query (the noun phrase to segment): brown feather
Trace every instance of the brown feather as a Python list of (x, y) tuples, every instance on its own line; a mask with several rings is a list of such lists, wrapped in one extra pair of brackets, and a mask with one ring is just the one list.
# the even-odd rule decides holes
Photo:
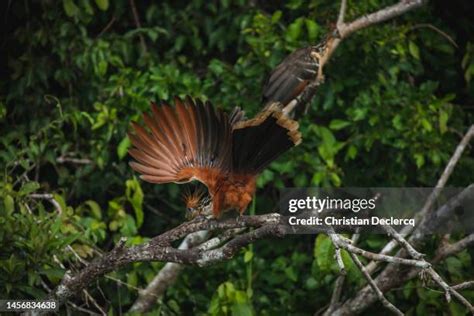
[(187, 149), (186, 154), (189, 155), (189, 160), (194, 163), (197, 149), (196, 132), (195, 132), (193, 123), (187, 108), (184, 104), (179, 98), (175, 98), (175, 101), (177, 114), (180, 119), (180, 123), (182, 124), (181, 128), (183, 128), (183, 134), (186, 139), (186, 143)]
[(128, 134), (132, 144), (137, 148), (153, 157), (157, 157), (157, 159), (161, 159), (166, 161), (172, 165), (172, 166), (177, 167), (178, 161), (175, 159), (173, 157), (165, 146), (163, 146), (154, 139), (153, 136), (149, 135), (147, 131), (136, 123), (132, 122), (132, 125), (135, 131), (136, 135)]
[(203, 104), (200, 100), (194, 101), (188, 97), (183, 102), (176, 98), (174, 107), (164, 104), (159, 107), (153, 103), (151, 107), (151, 115), (144, 114), (143, 119), (149, 131), (135, 123), (131, 123), (136, 134), (129, 134), (133, 147), (128, 152), (137, 161), (131, 164), (132, 168), (142, 174), (142, 179), (154, 183), (177, 182), (184, 182), (196, 179), (211, 187), (216, 184), (215, 175), (228, 173), (231, 165), (232, 153), (231, 128), (227, 115), (219, 110), (215, 110), (210, 103)]
[(169, 163), (165, 162), (167, 161), (157, 159), (137, 149), (133, 148), (129, 150), (129, 154), (135, 159), (142, 164), (151, 167), (153, 167), (160, 170), (166, 171), (171, 174), (174, 172), (176, 172)]
[(162, 170), (152, 167), (147, 166), (136, 162), (130, 162), (130, 166), (136, 171), (142, 173), (143, 175), (156, 176), (160, 176), (164, 177), (173, 176), (173, 174), (171, 174)]

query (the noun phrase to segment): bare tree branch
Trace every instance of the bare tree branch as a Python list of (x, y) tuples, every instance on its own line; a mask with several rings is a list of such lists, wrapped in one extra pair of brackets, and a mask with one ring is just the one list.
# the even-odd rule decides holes
[(430, 264), (424, 261), (418, 260), (407, 259), (393, 256), (383, 255), (367, 251), (363, 249), (357, 247), (345, 241), (337, 234), (332, 234), (332, 240), (336, 247), (340, 247), (348, 251), (348, 252), (357, 254), (367, 258), (373, 260), (391, 263), (399, 265), (403, 265), (412, 266), (420, 268), (427, 268), (431, 266)]
[(464, 282), (457, 285), (452, 286), (453, 289), (458, 290), (462, 290), (467, 289), (474, 288), (474, 281), (466, 281), (468, 282)]
[(341, 2), (339, 14), (337, 22), (337, 27), (339, 28), (343, 26), (344, 24), (344, 20), (347, 8), (347, 0), (341, 0)]
[[(138, 312), (142, 313), (148, 311), (153, 305), (164, 293), (169, 286), (174, 283), (177, 277), (183, 268), (183, 265), (178, 263), (168, 262), (153, 279), (144, 290), (141, 290), (138, 297), (128, 312)], [(186, 236), (177, 249), (183, 250), (190, 249), (206, 240), (208, 235), (208, 231), (197, 231)]]
[[(345, 283), (346, 273), (341, 273), (336, 280), (333, 292), (331, 298), (330, 304), (326, 311), (325, 310), (324, 316), (328, 316), (332, 314), (332, 311), (336, 309), (336, 308), (340, 302), (344, 283)], [(351, 240), (351, 244), (355, 246), (360, 236), (361, 235), (357, 232), (352, 236)], [(334, 239), (334, 236), (330, 235), (332, 240)], [(334, 245), (334, 240), (333, 243)]]
[(355, 32), (372, 25), (386, 21), (393, 18), (401, 15), (407, 12), (417, 8), (427, 3), (427, 0), (402, 0), (398, 2), (398, 3), (375, 12), (368, 15), (363, 16), (348, 24), (345, 24), (340, 28), (338, 30), (342, 38), (345, 38)]
[[(154, 303), (163, 295), (167, 288), (173, 284), (184, 267), (183, 265), (178, 263), (168, 262), (148, 285), (147, 288), (139, 292), (139, 296), (130, 309), (129, 312), (146, 312), (152, 308)], [(243, 228), (239, 228), (235, 229), (230, 229), (225, 231), (220, 235), (206, 241), (209, 233), (208, 231), (200, 231), (187, 235), (178, 247), (178, 249), (184, 250), (196, 247), (201, 250), (207, 250), (215, 248), (222, 243), (227, 241), (245, 229)]]
[[(77, 294), (95, 279), (107, 273), (132, 262), (151, 261), (158, 261), (205, 266), (232, 258), (241, 248), (257, 240), (271, 236), (281, 236), (285, 233), (280, 224), (280, 214), (266, 214), (257, 216), (243, 216), (239, 220), (233, 219), (218, 221), (214, 219), (197, 219), (187, 222), (160, 235), (143, 244), (130, 247), (125, 247), (126, 239), (122, 237), (113, 250), (90, 263), (82, 270), (73, 275), (71, 271), (67, 271), (60, 285), (51, 293), (50, 298), (54, 298), (62, 304), (68, 299)], [(246, 228), (247, 227), (255, 227), (256, 229), (237, 236), (218, 248), (203, 249), (195, 248), (184, 250), (171, 247), (171, 242), (178, 240), (191, 233), (204, 230), (212, 231), (226, 229)]]
[[(168, 262), (148, 285), (144, 290), (139, 291), (139, 295), (138, 297), (128, 312), (146, 312), (152, 308), (154, 303), (163, 295), (167, 288), (173, 284), (184, 267), (183, 265), (178, 263)], [(209, 234), (209, 231), (200, 231), (192, 233), (186, 236), (177, 249), (184, 250), (196, 247), (201, 250), (207, 250), (215, 248), (220, 244), (227, 241), (245, 229), (243, 228), (225, 230), (221, 235), (206, 241)]]
[(457, 253), (465, 249), (470, 246), (474, 245), (474, 234), (471, 234), (453, 244), (444, 245), (438, 249), (438, 250), (434, 259), (434, 261), (439, 261), (442, 259)]
[(92, 164), (93, 162), (92, 160), (85, 158), (73, 158), (65, 156), (61, 156), (56, 159), (57, 164), (58, 163), (61, 164), (66, 163), (70, 163), (80, 165), (85, 165)]

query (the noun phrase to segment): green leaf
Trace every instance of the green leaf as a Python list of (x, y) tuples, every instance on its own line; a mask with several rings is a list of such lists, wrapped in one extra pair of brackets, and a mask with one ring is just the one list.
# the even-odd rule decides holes
[(421, 123), (423, 127), (426, 131), (431, 132), (433, 128), (431, 123), (425, 118), (422, 118), (421, 121)]
[(465, 307), (462, 306), (454, 300), (453, 300), (449, 303), (449, 307), (450, 315), (455, 316), (462, 316), (466, 315)]
[(143, 223), (144, 217), (143, 208), (142, 210), (143, 199), (144, 195), (139, 182), (134, 178), (126, 181), (126, 195), (128, 200), (132, 205), (135, 212), (136, 221), (138, 229)]
[(53, 193), (53, 199), (59, 204), (61, 209), (63, 212), (67, 210), (67, 205), (63, 197), (60, 195), (56, 193)]
[(278, 10), (274, 12), (272, 16), (271, 21), (274, 25), (276, 23), (281, 19), (282, 15), (282, 11)]
[(72, 0), (63, 0), (63, 7), (67, 16), (71, 17), (75, 16), (79, 13), (79, 9)]
[(287, 30), (285, 35), (288, 41), (292, 41), (294, 42), (298, 40), (301, 34), (304, 20), (303, 18), (298, 18), (291, 24), (289, 26)]
[(232, 307), (232, 315), (235, 316), (252, 316), (253, 314), (251, 307), (249, 304), (234, 304)]
[(7, 111), (6, 107), (4, 103), (0, 101), (0, 120), (4, 118), (5, 116), (6, 118)]
[(319, 234), (316, 239), (314, 252), (314, 256), (317, 263), (322, 272), (328, 272), (331, 270), (330, 268), (333, 261), (334, 252), (334, 248), (328, 236), (323, 234)]
[(122, 160), (126, 155), (131, 144), (131, 143), (128, 137), (126, 135), (119, 144), (117, 148), (117, 153), (120, 160)]
[(439, 121), (438, 119), (439, 124), (439, 128), (441, 133), (444, 134), (447, 130), (447, 123), (449, 118), (449, 114), (445, 111), (440, 111), (439, 114)]
[(6, 211), (6, 215), (11, 215), (14, 211), (14, 207), (15, 205), (13, 197), (9, 195), (6, 195), (4, 198), (4, 206)]
[(101, 209), (98, 203), (92, 200), (89, 200), (84, 203), (88, 206), (90, 206), (89, 207), (94, 218), (99, 219), (103, 218), (102, 217)]
[(350, 159), (350, 160), (354, 159), (357, 155), (358, 150), (356, 146), (352, 145), (350, 145), (347, 150), (346, 157), (346, 159)]
[(402, 119), (401, 115), (397, 114), (392, 120), (392, 125), (393, 125), (395, 129), (400, 130), (404, 129), (403, 128)]
[(465, 79), (467, 83), (470, 83), (472, 76), (474, 73), (474, 63), (471, 63), (470, 65), (465, 72)]
[(330, 129), (335, 130), (339, 130), (344, 128), (345, 127), (349, 126), (352, 123), (347, 121), (338, 119), (335, 119), (331, 121), (329, 125)]
[(105, 11), (108, 9), (109, 5), (109, 1), (107, 0), (95, 0), (95, 1), (97, 5), (100, 10)]
[(287, 266), (284, 271), (287, 278), (292, 281), (295, 282), (298, 280), (297, 274), (294, 267), (292, 266)]
[(309, 277), (305, 282), (305, 285), (308, 290), (312, 290), (316, 289), (318, 285), (318, 281), (314, 278), (313, 277)]
[(445, 263), (447, 267), (447, 268), (452, 277), (457, 277), (461, 276), (461, 273), (463, 266), (461, 262), (458, 258), (454, 257), (450, 257), (445, 260)]
[(57, 268), (40, 268), (38, 271), (38, 273), (46, 276), (51, 280), (59, 280), (63, 277), (65, 272), (63, 269)]
[(314, 20), (310, 19), (305, 19), (305, 22), (308, 33), (309, 40), (313, 41), (316, 40), (316, 39), (320, 32), (320, 27)]
[(412, 41), (410, 41), (409, 44), (409, 51), (412, 56), (416, 59), (419, 60), (420, 58), (420, 54), (418, 46)]
[(415, 153), (417, 154), (414, 154), (415, 161), (418, 168), (420, 168), (425, 164), (425, 160), (424, 155), (420, 153)]
[(251, 261), (253, 257), (253, 255), (254, 255), (252, 251), (248, 250), (244, 253), (244, 262), (247, 263)]
[(19, 192), (20, 195), (27, 195), (39, 189), (40, 187), (39, 183), (35, 182), (26, 182), (21, 188)]

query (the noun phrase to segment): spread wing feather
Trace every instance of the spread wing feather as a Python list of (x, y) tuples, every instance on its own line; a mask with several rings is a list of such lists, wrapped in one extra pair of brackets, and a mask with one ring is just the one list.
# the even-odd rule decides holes
[(214, 174), (218, 171), (226, 173), (230, 170), (232, 163), (232, 130), (230, 121), (225, 113), (216, 109), (208, 102), (204, 103), (199, 100), (193, 101), (189, 96), (184, 101), (175, 97), (175, 107), (163, 103), (160, 107), (153, 103), (151, 114), (143, 114), (145, 128), (132, 122), (133, 133), (128, 133), (133, 147), (128, 151), (135, 161), (130, 162), (130, 166), (136, 171), (140, 173), (143, 180), (154, 183), (160, 183), (175, 182), (179, 183), (186, 182), (196, 179), (207, 185), (205, 174)]

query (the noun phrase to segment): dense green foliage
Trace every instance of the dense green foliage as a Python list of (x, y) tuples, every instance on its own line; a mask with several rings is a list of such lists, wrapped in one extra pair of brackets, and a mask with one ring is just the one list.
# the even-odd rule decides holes
[[(129, 142), (126, 135), (130, 120), (139, 120), (151, 100), (171, 100), (173, 95), (200, 97), (228, 109), (238, 104), (251, 114), (260, 110), (260, 89), (268, 72), (288, 53), (301, 46), (321, 40), (337, 17), (339, 1), (322, 0), (260, 1), (162, 1), (152, 4), (136, 1), (141, 27), (137, 27), (129, 1), (85, 0), (54, 1), (5, 1), (0, 93), (0, 298), (41, 298), (58, 283), (66, 268), (76, 271), (82, 266), (75, 253), (87, 261), (110, 248), (122, 236), (128, 236), (130, 244), (140, 243), (182, 222), (185, 216), (177, 185), (152, 185), (139, 181), (127, 164)], [(300, 123), (304, 142), (276, 162), (260, 176), (255, 213), (264, 213), (277, 203), (278, 189), (287, 186), (433, 186), (468, 125), (473, 123), (474, 85), (474, 47), (472, 15), (473, 5), (468, 1), (456, 1), (459, 9), (442, 8), (436, 2), (390, 22), (361, 31), (343, 42), (326, 70), (326, 80)], [(195, 314), (277, 315), (283, 312), (310, 315), (328, 303), (337, 271), (331, 243), (324, 235), (291, 237), (259, 242), (231, 261), (204, 269), (187, 267), (154, 310), (164, 315)], [(112, 315), (126, 310), (163, 264), (159, 263), (137, 263), (103, 277), (88, 290)], [(463, 308), (456, 303), (444, 305), (441, 291), (435, 291), (416, 280), (387, 296), (410, 314), (427, 314), (436, 309), (463, 316)], [(458, 282), (473, 275), (472, 249), (440, 263), (439, 269), (449, 282)], [(473, 181), (474, 163), (472, 149), (460, 162), (449, 183), (454, 186), (465, 186)], [(348, 20), (395, 2), (387, 0), (349, 1)], [(349, 269), (348, 295), (355, 292), (363, 280), (345, 253), (344, 258)], [(379, 236), (368, 236), (361, 245), (377, 251), (385, 241)], [(51, 193), (62, 210), (60, 215), (52, 202), (33, 194)], [(442, 30), (458, 43), (458, 48), (427, 23)], [(433, 252), (437, 239), (424, 251)], [(474, 291), (465, 295), (473, 301)]]

